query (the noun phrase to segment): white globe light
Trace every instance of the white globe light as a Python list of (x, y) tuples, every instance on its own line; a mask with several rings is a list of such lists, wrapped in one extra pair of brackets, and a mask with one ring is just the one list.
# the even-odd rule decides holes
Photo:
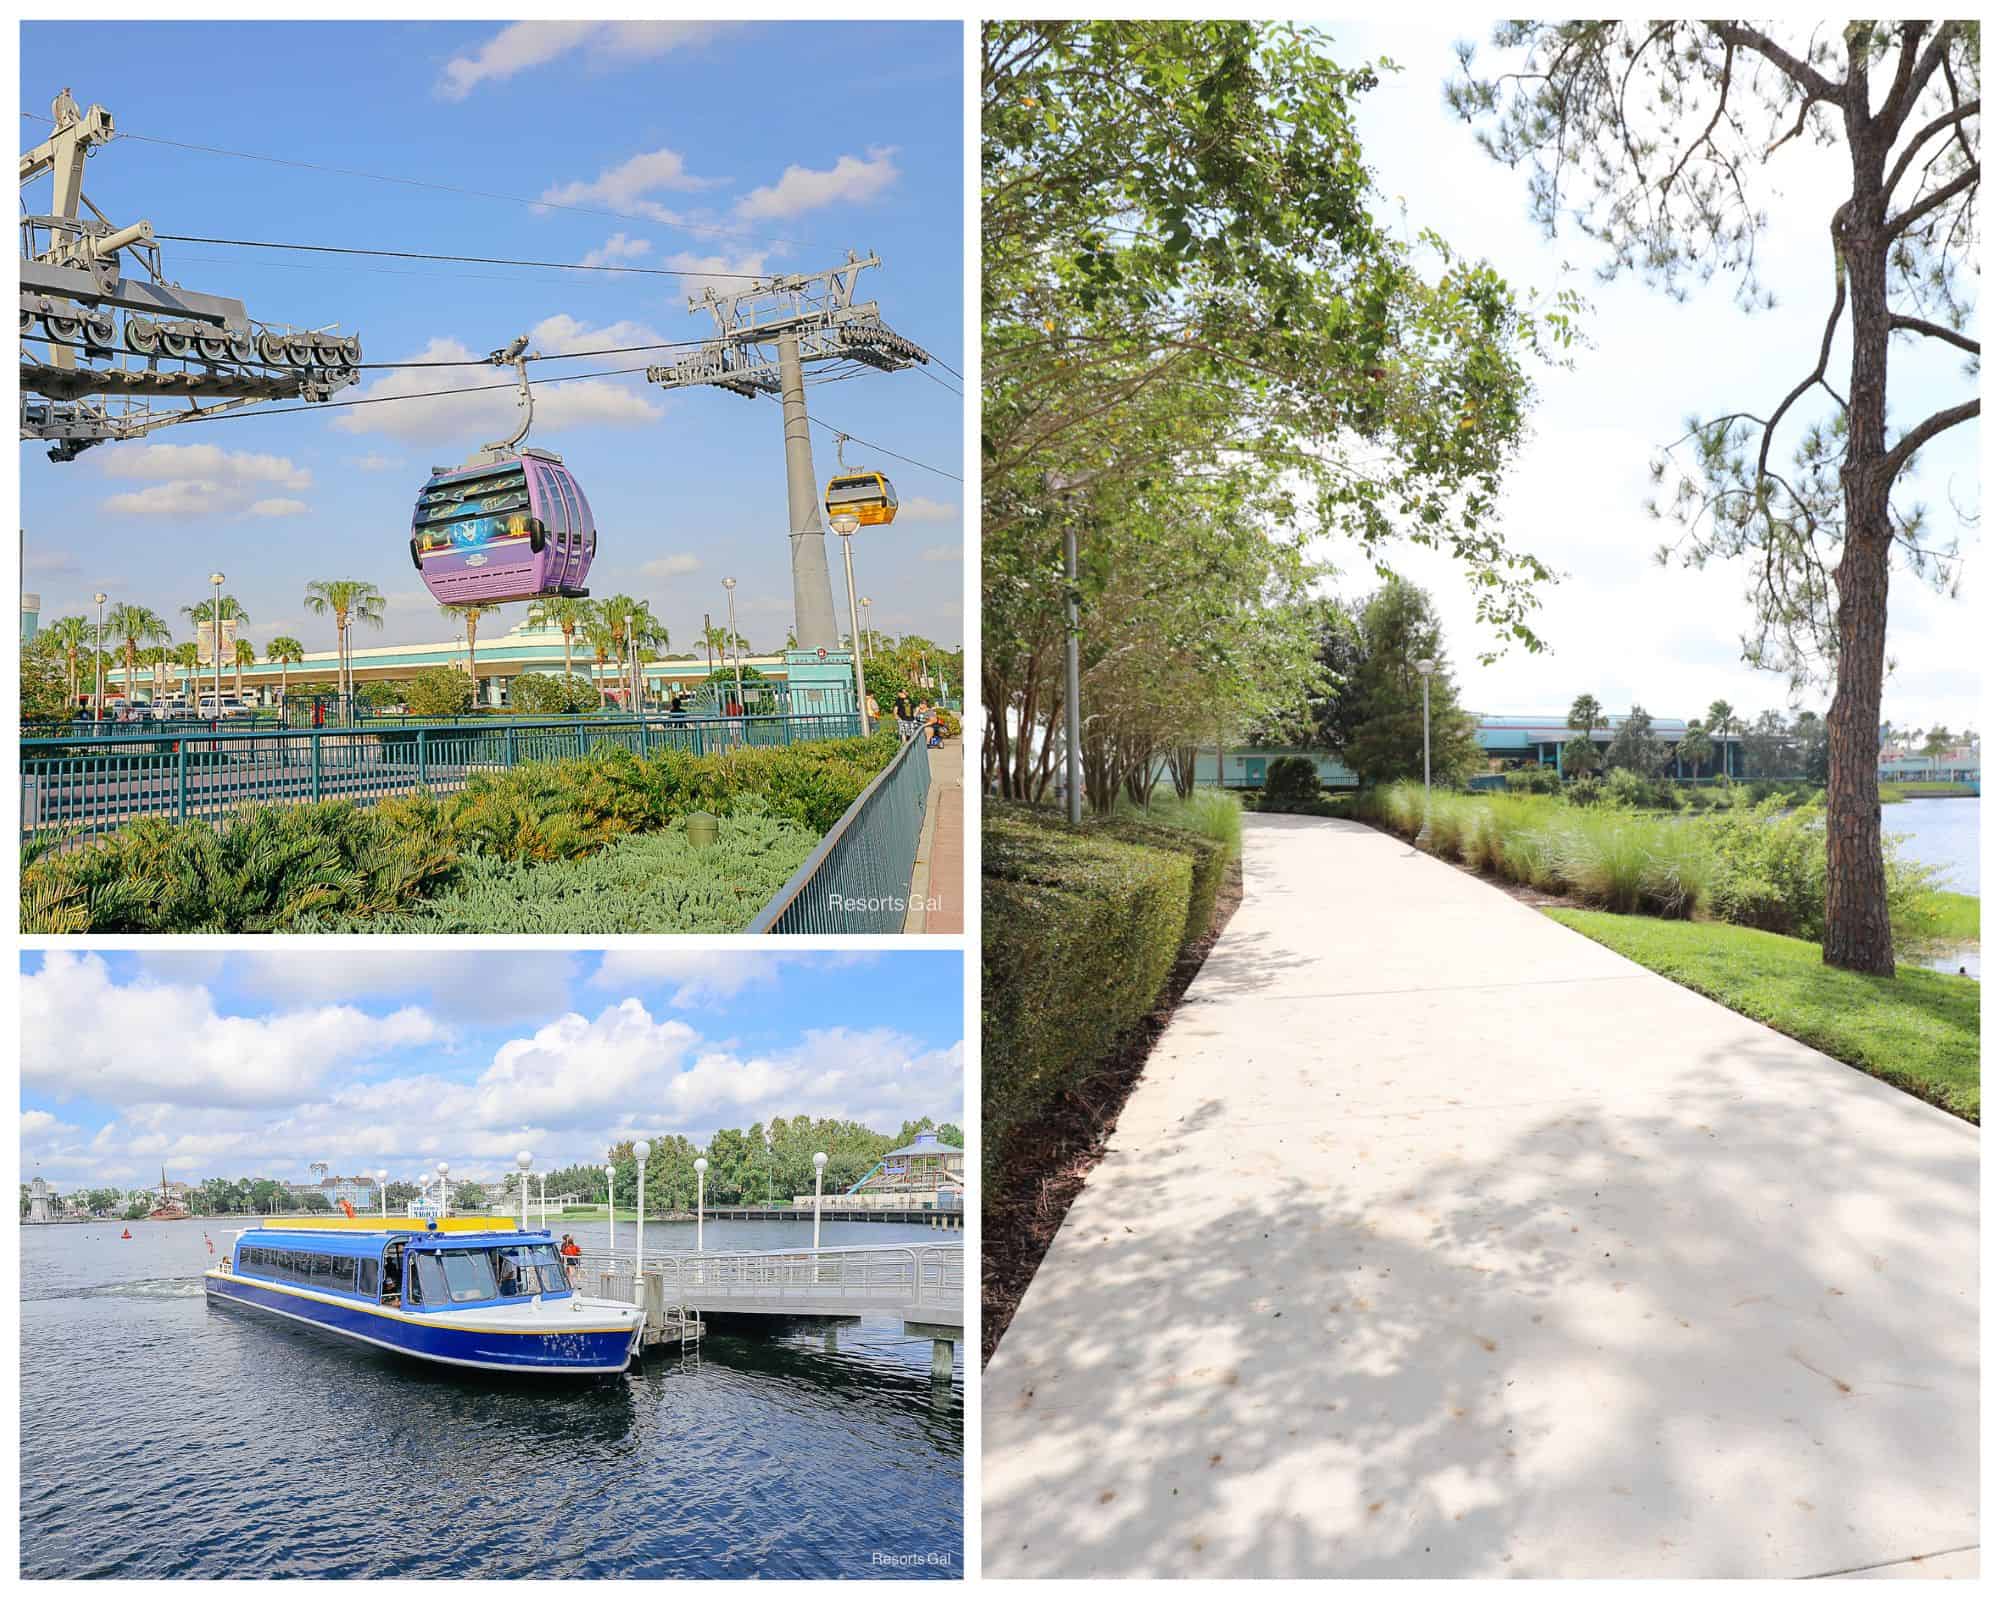
[(816, 1170), (824, 1168), (828, 1161), (828, 1156), (822, 1152), (814, 1154), (813, 1161)]
[(1436, 669), (1436, 662), (1429, 658), (1422, 658), (1415, 663), (1416, 669), (1421, 675), (1428, 676), (1434, 673)]
[(388, 1175), (385, 1169), (378, 1171), (376, 1175), (379, 1182), (387, 1183)]
[(698, 1174), (705, 1174), (708, 1164), (705, 1157), (698, 1157), (694, 1163), (694, 1167)]
[(641, 1140), (634, 1145), (634, 1153), (637, 1160), (644, 1161), (650, 1156), (651, 1146), (649, 1141)]
[(524, 1172), (528, 1170), (533, 1162), (531, 1152), (524, 1150), (517, 1152), (516, 1163)]
[(445, 1161), (440, 1161), (436, 1167), (437, 1173), (441, 1180), (448, 1175), (449, 1169), (449, 1163)]

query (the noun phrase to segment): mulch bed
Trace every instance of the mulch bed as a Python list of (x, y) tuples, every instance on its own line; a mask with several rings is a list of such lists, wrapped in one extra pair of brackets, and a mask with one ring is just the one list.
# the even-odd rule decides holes
[(1241, 861), (1232, 864), (1218, 892), (1214, 919), (1207, 937), (1183, 953), (1153, 1011), (1130, 1030), (1084, 1084), (1042, 1118), (1017, 1128), (1000, 1164), (1004, 1177), (981, 1195), (982, 1265), (982, 1366), (990, 1359), (1078, 1192), (1104, 1154), (1121, 1112), (1154, 1047), (1215, 942), (1242, 901)]

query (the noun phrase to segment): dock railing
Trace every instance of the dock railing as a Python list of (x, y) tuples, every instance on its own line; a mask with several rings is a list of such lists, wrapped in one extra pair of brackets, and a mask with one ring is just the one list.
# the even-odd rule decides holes
[(222, 825), (246, 807), (346, 800), (362, 805), (423, 789), (445, 795), (463, 788), (473, 773), (580, 756), (610, 745), (644, 756), (675, 748), (699, 755), (751, 746), (772, 746), (856, 736), (858, 717), (838, 712), (726, 717), (644, 716), (432, 721), (373, 720), (356, 726), (295, 729), (229, 720), (170, 724), (80, 724), (78, 730), (21, 739), (21, 826), (24, 836), (48, 833), (89, 839), (146, 816)]
[[(828, 1315), (895, 1314), (911, 1321), (958, 1327), (964, 1323), (965, 1253), (961, 1246), (910, 1245), (902, 1246), (848, 1246), (762, 1252), (672, 1253), (645, 1256), (645, 1277), (660, 1280), (663, 1303), (700, 1313), (732, 1311), (776, 1315)], [(629, 1300), (637, 1263), (632, 1251), (608, 1252), (579, 1238), (576, 1281), (581, 1293), (598, 1295), (607, 1275), (618, 1297)]]
[(930, 767), (922, 738), (906, 739), (891, 762), (867, 787), (789, 880), (758, 913), (746, 931), (753, 933), (898, 933), (904, 926), (929, 791)]

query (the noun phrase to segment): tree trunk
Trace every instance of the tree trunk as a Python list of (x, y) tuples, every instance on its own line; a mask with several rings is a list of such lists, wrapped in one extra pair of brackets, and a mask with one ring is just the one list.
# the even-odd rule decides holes
[(1884, 467), (1888, 322), (1886, 247), (1836, 220), (1835, 241), (1845, 260), (1851, 297), (1852, 350), (1847, 453), (1841, 472), (1845, 517), (1843, 555), (1836, 569), (1838, 662), (1835, 693), (1829, 713), (1826, 910), (1822, 960), (1829, 966), (1892, 977), (1895, 965), (1881, 842), (1880, 801), (1876, 762), (1888, 605), (1888, 559), (1893, 535)]

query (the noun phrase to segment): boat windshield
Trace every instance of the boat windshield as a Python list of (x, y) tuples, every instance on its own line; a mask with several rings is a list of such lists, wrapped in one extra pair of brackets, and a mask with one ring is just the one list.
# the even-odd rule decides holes
[(470, 1304), (540, 1294), (567, 1293), (569, 1286), (554, 1245), (536, 1244), (496, 1248), (426, 1251), (416, 1254), (416, 1302), (433, 1306)]
[(567, 1293), (570, 1287), (556, 1248), (549, 1243), (499, 1248), (493, 1252), (500, 1296), (531, 1296), (537, 1294)]

